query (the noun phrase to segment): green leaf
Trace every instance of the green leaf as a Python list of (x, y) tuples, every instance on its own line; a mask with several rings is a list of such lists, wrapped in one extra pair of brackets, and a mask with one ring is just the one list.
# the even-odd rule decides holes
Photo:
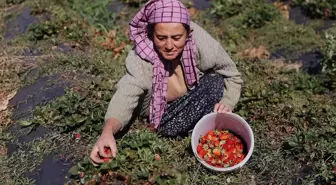
[(78, 167), (76, 164), (75, 166), (74, 166), (69, 169), (69, 173), (72, 175), (78, 175), (79, 172)]
[(72, 117), (76, 123), (80, 123), (84, 122), (87, 118), (87, 117), (82, 116), (78, 114), (74, 114), (73, 116), (72, 114)]
[(109, 163), (103, 163), (100, 168), (102, 170), (109, 170), (110, 168), (110, 167)]
[(27, 127), (33, 124), (33, 121), (29, 120), (30, 121), (26, 120), (21, 120), (20, 122), (19, 120), (19, 125), (23, 127)]

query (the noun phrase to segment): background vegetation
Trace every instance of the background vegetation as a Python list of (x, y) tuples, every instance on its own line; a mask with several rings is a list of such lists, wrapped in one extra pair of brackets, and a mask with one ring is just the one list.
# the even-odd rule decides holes
[[(220, 42), (234, 60), (242, 74), (245, 83), (240, 101), (234, 112), (242, 116), (250, 123), (255, 135), (255, 150), (251, 159), (241, 170), (227, 174), (217, 174), (207, 171), (196, 161), (191, 152), (189, 138), (166, 139), (160, 137), (146, 128), (144, 121), (136, 120), (126, 135), (118, 140), (119, 153), (117, 158), (103, 165), (95, 167), (88, 161), (88, 155), (102, 128), (104, 115), (108, 104), (115, 90), (114, 86), (125, 72), (124, 61), (128, 51), (134, 46), (128, 37), (128, 22), (146, 1), (131, 0), (119, 1), (54, 0), (18, 1), (8, 0), (0, 4), (0, 32), (1, 98), (0, 159), (0, 175), (2, 184), (33, 184), (37, 181), (29, 173), (34, 173), (51, 154), (59, 159), (71, 161), (72, 168), (68, 167), (66, 184), (244, 184), (331, 184), (335, 182), (336, 166), (336, 100), (335, 96), (336, 80), (336, 30), (334, 26), (320, 31), (316, 29), (323, 26), (325, 21), (333, 21), (336, 6), (330, 1), (311, 0), (307, 1), (295, 0), (287, 4), (279, 2), (272, 3), (260, 0), (214, 0), (210, 8), (202, 11), (196, 10), (191, 2), (183, 1), (189, 8), (193, 21), (199, 24)], [(65, 84), (65, 94), (51, 101), (40, 103), (32, 109), (32, 117), (22, 118), (16, 116), (20, 106), (10, 105), (8, 101), (26, 87), (31, 87), (44, 77), (52, 77), (59, 74), (60, 78), (49, 80), (48, 84)], [(300, 57), (318, 50), (322, 56), (312, 61), (322, 69), (313, 75), (306, 72), (307, 63), (300, 61)], [(298, 6), (304, 13), (313, 18), (309, 24), (299, 25), (289, 18), (289, 10)], [(47, 133), (22, 143), (22, 138), (31, 137), (42, 128), (48, 129)], [(40, 98), (32, 93), (29, 98)], [(39, 93), (47, 89), (34, 89)], [(17, 146), (13, 152), (9, 146)], [(28, 15), (22, 13), (29, 10)], [(15, 37), (9, 38), (12, 33)]]

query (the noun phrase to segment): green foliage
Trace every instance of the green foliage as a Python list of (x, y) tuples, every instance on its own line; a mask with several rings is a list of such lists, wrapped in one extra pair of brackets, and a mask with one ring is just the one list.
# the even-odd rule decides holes
[(326, 71), (335, 72), (336, 74), (336, 35), (328, 33), (327, 32), (325, 36), (326, 42), (324, 49), (323, 47), (324, 58), (322, 61), (323, 71), (328, 72)]
[(56, 23), (55, 23), (52, 21), (46, 21), (43, 23), (35, 24), (29, 27), (29, 39), (32, 40), (42, 40), (51, 38), (57, 36), (59, 32), (60, 28), (60, 24)]
[(289, 138), (288, 144), (291, 148), (290, 149), (291, 153), (304, 162), (310, 162), (313, 164), (314, 170), (316, 173), (315, 177), (322, 176), (324, 180), (329, 181), (335, 176), (335, 171), (334, 173), (333, 168), (336, 164), (336, 140), (334, 139), (336, 136), (336, 118), (335, 105), (330, 106), (322, 105), (316, 105), (316, 103), (307, 104), (299, 113), (298, 111), (296, 117), (300, 118), (298, 121), (309, 124), (309, 129), (302, 128), (304, 129), (293, 136)]
[[(289, 157), (294, 156), (296, 160), (300, 161), (306, 164), (308, 163), (313, 167), (314, 173), (309, 177), (305, 177), (313, 180), (318, 177), (326, 181), (330, 181), (335, 174), (333, 167), (335, 166), (336, 156), (335, 127), (336, 129), (336, 106), (335, 102), (328, 102), (328, 95), (322, 95), (326, 90), (324, 87), (323, 80), (315, 76), (311, 76), (302, 72), (287, 70), (261, 63), (254, 65), (243, 65), (242, 72), (248, 82), (245, 87), (241, 101), (238, 106), (236, 111), (250, 121), (254, 127), (260, 127), (260, 130), (255, 128), (255, 135), (260, 135), (264, 141), (266, 135), (267, 140), (277, 140), (279, 145), (283, 145), (283, 151), (291, 155), (283, 157)], [(261, 141), (265, 145), (275, 145)], [(264, 124), (271, 126), (265, 129)], [(287, 128), (281, 132), (281, 127)], [(266, 131), (272, 134), (265, 134)], [(296, 131), (293, 132), (294, 127)]]
[(326, 85), (332, 89), (336, 89), (336, 35), (331, 33), (326, 33), (325, 38), (326, 42), (324, 47), (323, 47), (322, 51), (324, 55), (323, 60), (322, 58), (321, 62), (323, 69), (322, 69), (326, 76)]
[(83, 28), (83, 26), (80, 21), (81, 20), (75, 20), (71, 18), (69, 17), (71, 16), (67, 16), (60, 19), (48, 20), (44, 22), (32, 25), (29, 29), (29, 39), (32, 40), (44, 40), (48, 39), (55, 38), (60, 35), (64, 35), (67, 38), (76, 41), (80, 41), (84, 42), (87, 31)]
[[(62, 3), (73, 8), (74, 9), (79, 12), (80, 16), (71, 14), (73, 12), (67, 12), (67, 9), (60, 8), (56, 6), (54, 9), (56, 15), (54, 19), (46, 21), (45, 22), (33, 25), (30, 29), (30, 40), (39, 40), (48, 39), (54, 37), (58, 35), (63, 35), (69, 39), (76, 41), (83, 41), (88, 32), (89, 28), (92, 27), (96, 29), (96, 31), (102, 31), (107, 32), (111, 29), (116, 29), (115, 20), (116, 19), (114, 14), (108, 10), (109, 0), (99, 1), (94, 1), (75, 0), (71, 1), (62, 2)], [(39, 12), (42, 8), (37, 8)], [(40, 4), (36, 4), (36, 6), (40, 6)]]
[(275, 7), (270, 4), (266, 4), (258, 0), (218, 0), (213, 2), (210, 12), (212, 14), (219, 18), (229, 18), (235, 16), (241, 16), (242, 22), (246, 27), (253, 28), (259, 28), (266, 24), (266, 23), (271, 21), (275, 19), (275, 17), (279, 14)]
[(78, 20), (74, 20), (72, 21), (68, 21), (65, 25), (64, 23), (63, 29), (65, 36), (71, 40), (78, 41), (86, 42), (85, 41), (85, 39), (87, 35), (87, 30), (83, 27), (82, 23)]
[[(259, 29), (256, 38), (255, 42), (256, 46), (261, 45), (265, 45), (268, 50), (272, 52), (272, 51), (276, 51), (280, 49), (285, 49), (290, 54), (296, 54), (311, 51), (312, 49), (320, 47), (321, 40), (322, 40), (320, 36), (315, 33), (314, 29), (306, 26), (301, 25), (297, 25), (293, 22), (289, 22), (286, 20), (278, 20), (272, 24), (268, 24), (263, 27), (263, 29)], [(289, 54), (285, 56), (290, 56)]]
[(73, 0), (72, 3), (73, 9), (77, 10), (84, 18), (91, 25), (100, 30), (103, 30), (107, 32), (107, 30), (114, 28), (116, 26), (115, 23), (116, 18), (114, 13), (108, 11), (108, 5), (110, 4), (110, 0), (96, 0), (92, 1), (82, 0)]
[(6, 0), (6, 3), (9, 4), (20, 4), (26, 0)]
[[(36, 108), (34, 112), (35, 116), (33, 122), (35, 124), (51, 124), (60, 128), (62, 132), (67, 132), (75, 130), (79, 132), (85, 132), (93, 137), (98, 135), (100, 132), (104, 123), (104, 116), (106, 112), (107, 107), (111, 97), (111, 88), (106, 88), (113, 86), (107, 81), (102, 81), (100, 82), (92, 82), (85, 93), (81, 94), (71, 91), (73, 90), (68, 91), (66, 95), (59, 98), (55, 101), (45, 106)], [(104, 83), (104, 85), (100, 85), (99, 83)]]
[[(83, 184), (93, 179), (93, 178), (97, 179), (97, 183), (108, 182), (113, 182), (117, 180), (116, 176), (123, 181), (127, 182), (130, 184), (144, 184), (148, 182), (152, 184), (172, 185), (179, 184), (187, 184), (188, 178), (183, 165), (175, 166), (167, 162), (171, 158), (181, 157), (179, 155), (184, 154), (184, 152), (178, 153), (175, 148), (172, 148), (174, 142), (158, 137), (158, 135), (144, 128), (143, 130), (125, 134), (122, 140), (118, 140), (117, 144), (118, 148), (118, 154), (116, 158), (112, 159), (108, 162), (101, 165), (97, 168), (94, 168), (87, 158), (85, 159), (73, 168), (72, 171), (76, 172), (85, 172), (85, 176), (79, 180)], [(103, 178), (99, 178), (95, 175), (99, 173), (108, 175)], [(161, 159), (157, 160), (154, 156), (159, 155)]]
[(244, 0), (215, 0), (217, 1), (213, 1), (211, 8), (210, 13), (217, 16), (218, 17), (222, 18), (226, 18), (234, 16), (239, 14), (242, 13), (246, 6), (248, 1)]
[(248, 9), (246, 13), (243, 17), (243, 23), (246, 27), (253, 28), (258, 28), (262, 27), (267, 23), (273, 21), (279, 14), (279, 13), (273, 5), (262, 4), (262, 5), (257, 6), (257, 4), (254, 8)]
[(309, 16), (313, 18), (336, 18), (336, 4), (334, 0), (308, 0), (310, 1), (304, 0), (293, 0), (292, 4), (299, 7)]
[[(224, 174), (212, 174), (202, 167), (188, 150), (190, 137), (183, 140), (162, 138), (143, 128), (132, 128), (122, 139), (118, 140), (118, 157), (96, 168), (86, 159), (71, 169), (71, 173), (77, 177), (73, 178), (83, 184), (93, 179), (108, 184), (121, 184), (128, 179), (133, 184), (225, 184), (292, 184), (293, 174), (299, 174), (303, 163), (313, 167), (313, 176), (303, 178), (311, 183), (316, 176), (328, 181), (336, 174), (332, 170), (335, 165), (335, 114), (336, 106), (332, 98), (327, 95), (325, 85), (319, 77), (276, 66), (278, 61), (266, 62), (237, 61), (238, 67), (244, 78), (243, 94), (237, 107), (234, 111), (245, 118), (250, 124), (255, 135), (255, 150), (252, 157), (244, 167), (236, 173)], [(124, 74), (124, 59), (132, 46), (128, 44), (118, 60), (113, 59), (113, 51), (107, 51), (91, 45), (79, 44), (83, 46), (69, 55), (52, 53), (51, 61), (41, 63), (39, 75), (62, 74), (66, 80), (71, 80), (73, 88), (67, 91), (66, 95), (57, 99), (53, 102), (35, 109), (33, 120), (19, 122), (27, 131), (33, 126), (48, 124), (54, 135), (46, 137), (48, 143), (24, 152), (20, 151), (15, 154), (13, 159), (0, 159), (0, 162), (13, 162), (8, 173), (21, 174), (41, 163), (43, 155), (52, 151), (57, 152), (53, 137), (58, 137), (59, 131), (65, 132), (59, 142), (71, 146), (72, 131), (80, 133), (82, 137), (74, 139), (78, 145), (68, 148), (76, 148), (76, 151), (64, 152), (62, 149), (61, 154), (72, 154), (76, 160), (87, 154), (101, 130), (106, 109), (113, 94), (115, 84)], [(333, 70), (335, 48), (334, 35), (323, 39), (308, 25), (297, 25), (291, 21), (278, 18), (276, 9), (262, 0), (216, 0), (211, 10), (213, 15), (221, 19), (218, 24), (205, 16), (200, 16), (196, 21), (202, 24), (208, 22), (214, 35), (230, 52), (236, 53), (249, 46), (257, 47), (263, 45), (271, 52), (281, 48), (298, 53), (319, 47), (322, 42), (326, 42), (324, 52), (326, 57), (323, 61), (324, 73), (335, 74)], [(114, 15), (107, 10), (112, 0), (93, 1), (81, 0), (36, 0), (36, 14), (46, 11), (52, 14), (53, 20), (33, 26), (29, 32), (34, 40), (55, 38), (67, 42), (85, 40), (91, 30), (100, 30), (102, 34), (94, 38), (102, 42), (106, 39), (104, 34), (108, 29), (118, 30), (113, 40), (118, 47), (123, 42), (127, 43), (128, 38), (115, 23), (116, 17), (122, 22), (129, 21), (129, 17), (138, 8), (143, 1), (123, 0), (130, 5), (126, 7), (127, 14)], [(26, 40), (19, 40), (4, 47), (16, 47), (24, 42), (35, 44)], [(50, 46), (40, 44), (44, 56), (48, 54)], [(155, 160), (155, 154), (159, 154), (162, 160)], [(83, 178), (78, 178), (78, 173), (84, 173)], [(29, 160), (32, 155), (35, 160)], [(80, 146), (86, 148), (81, 151)], [(27, 75), (21, 71), (22, 76)]]

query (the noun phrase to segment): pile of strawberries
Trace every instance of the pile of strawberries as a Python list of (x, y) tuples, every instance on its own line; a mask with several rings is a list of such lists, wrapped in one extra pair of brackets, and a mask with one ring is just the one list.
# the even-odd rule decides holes
[(209, 164), (216, 167), (230, 167), (235, 165), (241, 162), (245, 157), (244, 151), (244, 147), (242, 141), (236, 136), (231, 133), (227, 130), (212, 130), (200, 138), (199, 144), (197, 147), (197, 152), (200, 157)]

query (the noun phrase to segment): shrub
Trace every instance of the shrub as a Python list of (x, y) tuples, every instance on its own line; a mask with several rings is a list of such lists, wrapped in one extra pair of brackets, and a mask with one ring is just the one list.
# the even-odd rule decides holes
[(336, 35), (334, 34), (328, 33), (327, 32), (325, 36), (326, 42), (326, 43), (322, 51), (324, 55), (324, 57), (321, 61), (322, 69), (326, 76), (326, 79), (325, 79), (327, 86), (331, 89), (336, 89)]
[(45, 21), (44, 23), (36, 24), (30, 26), (29, 31), (29, 39), (32, 40), (41, 40), (50, 38), (55, 36), (58, 35), (60, 26), (59, 24), (51, 21)]
[(20, 4), (26, 0), (6, 0), (6, 3), (9, 4)]
[(108, 8), (110, 1), (108, 0), (97, 1), (77, 0), (73, 0), (73, 8), (78, 11), (80, 12), (80, 13), (88, 23), (98, 29), (106, 31), (115, 27), (115, 14), (109, 11)]
[(308, 0), (310, 1), (304, 0), (293, 0), (293, 6), (297, 6), (301, 8), (305, 14), (313, 18), (324, 18), (322, 17), (329, 18), (336, 18), (336, 4), (334, 0)]
[(246, 4), (244, 1), (245, 0), (216, 0), (218, 1), (214, 1), (211, 8), (210, 13), (218, 17), (222, 18), (231, 17), (237, 15), (243, 11)]
[(263, 26), (268, 22), (270, 22), (274, 20), (279, 13), (278, 12), (275, 7), (271, 5), (263, 4), (264, 5), (257, 6), (247, 11), (247, 12), (243, 18), (243, 23), (246, 27), (253, 28), (259, 28)]

